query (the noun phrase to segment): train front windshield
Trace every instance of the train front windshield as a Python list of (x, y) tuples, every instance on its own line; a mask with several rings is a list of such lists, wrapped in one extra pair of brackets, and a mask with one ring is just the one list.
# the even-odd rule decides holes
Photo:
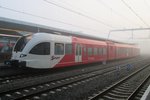
[(19, 52), (21, 52), (29, 41), (30, 39), (31, 41), (31, 35), (29, 36), (24, 36), (19, 39), (14, 48), (14, 51)]

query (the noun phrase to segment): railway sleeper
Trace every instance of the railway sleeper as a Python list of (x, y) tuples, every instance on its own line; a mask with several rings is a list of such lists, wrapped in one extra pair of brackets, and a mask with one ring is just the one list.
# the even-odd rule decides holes
[[(104, 95), (102, 98), (105, 100), (116, 100), (118, 98), (107, 96), (109, 95)], [(122, 99), (121, 97), (120, 99)], [(100, 97), (100, 99), (101, 99), (101, 98)]]
[(110, 92), (107, 94), (112, 97), (119, 98), (127, 98), (129, 96), (127, 95), (122, 95)]
[(136, 100), (140, 100), (142, 98), (138, 96), (137, 96), (133, 99)]
[(117, 88), (113, 89), (120, 92), (126, 92), (128, 91), (123, 89)]
[(114, 93), (116, 93), (122, 95), (130, 95), (132, 93), (126, 92), (122, 92), (114, 90), (111, 91)]
[(131, 89), (129, 88), (120, 86), (118, 87), (116, 87), (125, 91), (129, 91)]

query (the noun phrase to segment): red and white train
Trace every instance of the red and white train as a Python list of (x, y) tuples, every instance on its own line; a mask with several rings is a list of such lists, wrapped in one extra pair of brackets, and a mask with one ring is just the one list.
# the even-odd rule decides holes
[(5, 62), (8, 64), (8, 63), (16, 66), (16, 65), (29, 67), (34, 68), (53, 68), (64, 67), (73, 65), (90, 63), (95, 62), (104, 62), (110, 60), (120, 59), (134, 57), (134, 56), (138, 56), (140, 52), (139, 48), (136, 45), (130, 44), (121, 43), (117, 42), (100, 40), (96, 40), (85, 38), (81, 38), (72, 36), (68, 36), (58, 35), (46, 33), (36, 33), (36, 34), (28, 36), (24, 36), (19, 39), (13, 49), (13, 51), (11, 59), (9, 62)]

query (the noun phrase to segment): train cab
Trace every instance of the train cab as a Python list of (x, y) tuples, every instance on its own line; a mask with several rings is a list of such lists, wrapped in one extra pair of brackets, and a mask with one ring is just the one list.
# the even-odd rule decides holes
[[(57, 35), (50, 34), (44, 33), (37, 33), (37, 34), (26, 36), (21, 37), (17, 42), (13, 50), (13, 51), (10, 63), (13, 65), (23, 66), (27, 67), (36, 68), (52, 68), (57, 65), (64, 56), (64, 44), (71, 44), (71, 38), (69, 37), (64, 36), (64, 37)], [(7, 61), (6, 63), (8, 63)]]

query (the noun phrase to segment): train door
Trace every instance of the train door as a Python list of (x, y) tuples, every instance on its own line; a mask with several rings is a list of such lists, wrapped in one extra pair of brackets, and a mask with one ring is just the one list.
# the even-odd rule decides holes
[(80, 44), (76, 44), (75, 49), (75, 62), (82, 62), (82, 46)]
[(29, 54), (25, 57), (24, 57), (27, 61), (28, 59), (28, 65), (26, 66), (30, 66), (34, 68), (34, 67), (37, 68), (49, 68), (51, 64), (50, 61), (50, 43), (48, 42), (44, 42), (40, 43), (36, 45), (30, 50)]

